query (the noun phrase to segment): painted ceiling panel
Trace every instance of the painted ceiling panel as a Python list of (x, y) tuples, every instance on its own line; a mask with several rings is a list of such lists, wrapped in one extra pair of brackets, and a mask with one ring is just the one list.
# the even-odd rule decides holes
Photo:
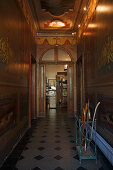
[(52, 14), (56, 16), (60, 16), (60, 15), (64, 14), (64, 13), (69, 11), (69, 9), (73, 9), (74, 5), (74, 1), (76, 0), (40, 0), (42, 10), (43, 9), (44, 9)]
[[(88, 11), (86, 10), (85, 12), (83, 9), (85, 6), (86, 8), (89, 3), (89, 1), (98, 1), (96, 0), (26, 0), (21, 2), (26, 2), (31, 16), (29, 18), (30, 18), (28, 22), (29, 23), (31, 23), (31, 27), (34, 33), (35, 32), (38, 36), (39, 38), (39, 35), (44, 36), (51, 36), (51, 34), (56, 34), (60, 36), (66, 36), (64, 35), (70, 36), (77, 35), (71, 33), (76, 33), (83, 27), (78, 28), (78, 25), (82, 25), (81, 24), (85, 15), (87, 19), (87, 15)], [(51, 26), (52, 22), (56, 23), (56, 21), (60, 23), (64, 23), (64, 26), (56, 26), (57, 24), (55, 26)], [(28, 20), (28, 11), (24, 10), (26, 14), (26, 17)], [(34, 27), (35, 29), (34, 31), (33, 29)], [(34, 25), (32, 24), (33, 22), (34, 24)]]

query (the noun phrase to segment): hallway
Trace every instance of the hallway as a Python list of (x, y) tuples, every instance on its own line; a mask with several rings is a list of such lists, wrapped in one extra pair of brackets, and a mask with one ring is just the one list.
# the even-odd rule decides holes
[[(16, 147), (10, 156), (6, 161), (1, 169), (2, 170), (18, 170), (71, 170), (103, 170), (102, 165), (100, 160), (98, 160), (96, 165), (95, 160), (88, 160), (82, 161), (82, 164), (80, 165), (75, 145), (75, 138), (74, 119), (70, 117), (67, 116), (65, 109), (59, 110), (54, 109), (50, 109), (49, 113), (48, 113), (47, 117), (38, 119), (39, 120), (33, 120), (32, 125), (32, 127), (26, 134), (20, 142)], [(111, 166), (107, 166), (106, 170), (108, 169), (109, 170)]]
[[(3, 170), (56, 170), (108, 170), (112, 169), (113, 163), (113, 0), (35, 0), (9, 0), (0, 0), (0, 90), (0, 168)], [(82, 145), (81, 158), (92, 157), (96, 159), (96, 146), (95, 149), (95, 154), (91, 155), (89, 146), (86, 153), (86, 147), (91, 145), (92, 139), (98, 147), (98, 160), (96, 165), (95, 160), (84, 160), (80, 166), (78, 155), (76, 148)], [(75, 145), (76, 138), (74, 117), (77, 117), (76, 121), (79, 125), (79, 141), (78, 146)], [(65, 109), (55, 109), (58, 107), (67, 107), (67, 113)], [(89, 125), (92, 120), (92, 131)], [(47, 113), (45, 109), (50, 109)], [(97, 110), (97, 105), (99, 106)], [(94, 124), (96, 125), (94, 129)]]

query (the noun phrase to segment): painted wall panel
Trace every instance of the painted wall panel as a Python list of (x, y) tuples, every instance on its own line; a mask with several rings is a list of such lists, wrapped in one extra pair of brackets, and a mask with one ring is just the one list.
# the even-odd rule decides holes
[[(94, 14), (89, 23), (87, 28), (83, 34), (81, 40), (81, 41), (78, 45), (78, 57), (83, 56), (84, 56), (84, 72), (85, 78), (84, 76), (85, 88), (85, 99), (90, 99), (90, 106), (92, 109), (92, 113), (96, 104), (100, 99), (101, 103), (99, 111), (98, 109), (97, 120), (97, 129), (100, 134), (107, 140), (107, 142), (113, 146), (113, 133), (112, 126), (113, 122), (112, 120), (113, 110), (112, 106), (113, 94), (113, 21), (113, 1), (111, 0), (106, 1), (104, 0), (100, 0), (98, 4)], [(101, 95), (101, 98), (98, 96)], [(103, 120), (104, 118), (104, 122), (103, 124)]]
[(1, 165), (6, 155), (9, 153), (13, 146), (20, 138), (28, 128), (28, 110), (29, 102), (28, 98), (29, 94), (28, 92), (29, 84), (29, 69), (30, 57), (31, 53), (35, 58), (35, 44), (32, 37), (29, 27), (19, 6), (17, 1), (13, 0), (7, 1), (9, 0), (0, 0), (0, 154), (1, 152), (0, 159), (0, 163)]

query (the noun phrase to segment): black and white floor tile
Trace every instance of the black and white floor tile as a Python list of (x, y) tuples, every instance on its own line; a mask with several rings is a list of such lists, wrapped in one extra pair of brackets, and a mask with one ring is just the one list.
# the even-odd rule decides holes
[[(104, 169), (103, 163), (98, 158), (97, 165), (95, 160), (83, 160), (81, 164), (80, 165), (79, 158), (76, 148), (75, 141), (75, 132), (74, 119), (67, 116), (66, 111), (62, 110), (56, 111), (55, 109), (51, 109), (46, 117), (39, 120), (34, 121), (32, 127), (26, 134), (15, 149), (10, 156), (6, 161), (1, 169), (4, 170), (8, 169), (9, 170), (104, 170)], [(112, 167), (109, 164), (108, 169), (105, 169), (106, 170), (108, 170)]]

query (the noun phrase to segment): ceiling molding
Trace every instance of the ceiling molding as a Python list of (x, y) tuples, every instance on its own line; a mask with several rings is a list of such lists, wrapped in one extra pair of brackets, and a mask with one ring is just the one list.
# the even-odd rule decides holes
[(55, 46), (59, 45), (63, 45), (66, 44), (71, 45), (75, 45), (76, 43), (76, 38), (75, 38), (71, 36), (72, 37), (60, 36), (62, 37), (54, 36), (49, 37), (51, 36), (44, 37), (46, 36), (37, 36), (37, 43), (38, 45), (45, 44), (45, 43), (51, 45), (57, 45)]
[(79, 41), (79, 38), (80, 40), (82, 34), (87, 27), (90, 20), (95, 11), (97, 5), (99, 0), (90, 0), (87, 12), (84, 16), (80, 27), (78, 30), (77, 35), (77, 41)]
[(37, 37), (71, 37), (75, 38), (76, 34), (75, 32), (74, 36), (71, 31), (71, 33), (67, 33), (63, 32), (61, 33), (47, 32), (39, 32), (38, 34), (37, 32)]
[(36, 36), (37, 30), (33, 17), (31, 13), (31, 11), (28, 4), (28, 0), (27, 2), (24, 0), (17, 0), (20, 6), (20, 7), (22, 10), (27, 22), (30, 27), (30, 29), (34, 38), (35, 42), (36, 40)]
[(38, 25), (37, 33), (39, 30), (40, 32), (40, 28), (39, 19), (38, 15), (37, 15), (41, 7), (40, 8), (40, 4), (39, 0), (38, 1), (36, 0), (32, 0), (32, 2), (35, 13)]
[[(80, 10), (83, 0), (80, 0), (78, 5), (78, 2), (77, 0), (75, 2), (74, 11), (75, 16), (74, 14), (75, 17), (73, 19), (73, 24), (74, 22), (73, 26), (73, 30), (76, 30), (76, 24)], [(78, 9), (76, 9), (77, 7), (78, 6)]]
[[(56, 36), (58, 40), (57, 43), (60, 45), (64, 44), (68, 42), (73, 45), (75, 45), (77, 41), (76, 40), (76, 36), (77, 38), (77, 40), (80, 39), (81, 36), (84, 31), (87, 27), (89, 21), (95, 10), (95, 8), (99, 0), (79, 0), (79, 1), (79, 5), (77, 0), (75, 0), (74, 10), (67, 12), (60, 16), (52, 16), (47, 12), (41, 9), (41, 5), (39, 0), (18, 0), (18, 2), (20, 6), (21, 7), (27, 22), (29, 25), (34, 38), (36, 43), (38, 44), (42, 44), (47, 40), (50, 45), (55, 45), (55, 40)], [(53, 28), (45, 28), (44, 25), (45, 24), (50, 22), (56, 19), (58, 19), (64, 22), (70, 24), (70, 27), (57, 28), (51, 29)], [(83, 8), (85, 4), (88, 4), (87, 9), (87, 11), (83, 12)], [(80, 28), (78, 28), (78, 24), (81, 24)], [(76, 35), (75, 30), (77, 31), (77, 35)], [(89, 1), (89, 5), (88, 3)], [(73, 36), (72, 34), (73, 32)]]
[(49, 1), (45, 0), (40, 0), (41, 5), (41, 9), (43, 9), (48, 12), (52, 14), (52, 16), (58, 17), (64, 14), (64, 13), (68, 13), (68, 12), (73, 10), (75, 0), (47, 0)]
[(73, 61), (56, 61), (58, 62), (52, 61), (54, 62), (50, 61), (39, 61), (39, 64), (45, 64), (50, 65), (48, 64), (53, 65), (62, 65), (69, 64), (67, 65), (73, 64)]
[[(38, 25), (36, 21), (35, 23), (35, 18), (34, 17), (31, 9), (31, 5), (29, 5), (28, 1), (24, 2), (26, 3), (26, 7), (30, 15), (30, 19), (33, 20), (31, 22), (33, 23), (35, 31), (36, 30), (38, 29)], [(32, 0), (31, 2), (33, 2)]]

